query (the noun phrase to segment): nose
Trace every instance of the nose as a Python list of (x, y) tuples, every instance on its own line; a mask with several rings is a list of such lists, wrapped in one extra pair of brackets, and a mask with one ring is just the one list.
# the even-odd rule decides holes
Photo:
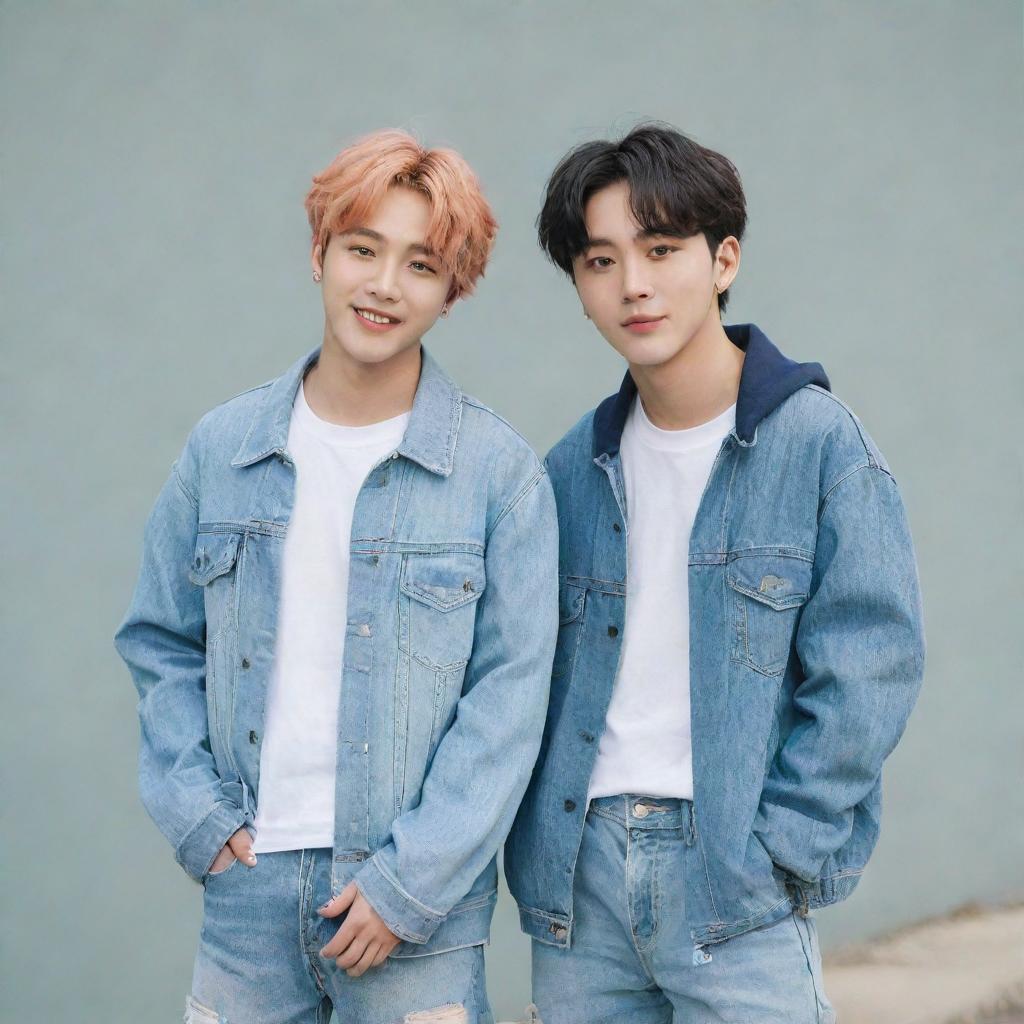
[(382, 259), (375, 267), (376, 273), (366, 285), (367, 293), (382, 302), (395, 303), (401, 299), (401, 292), (398, 284), (397, 273), (397, 268), (388, 266)]
[(655, 291), (647, 276), (645, 262), (627, 259), (623, 268), (622, 291), (622, 300), (625, 305), (651, 298)]

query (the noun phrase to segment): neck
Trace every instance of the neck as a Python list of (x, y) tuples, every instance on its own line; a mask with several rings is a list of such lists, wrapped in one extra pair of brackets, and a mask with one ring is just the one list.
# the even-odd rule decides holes
[(714, 315), (709, 318), (695, 335), (667, 362), (653, 366), (630, 365), (630, 372), (636, 384), (647, 416), (656, 427), (668, 430), (688, 429), (714, 419), (736, 402), (744, 357), (744, 352), (730, 341), (718, 317)]
[(364, 426), (395, 417), (411, 409), (419, 380), (421, 364), (421, 346), (416, 344), (379, 363), (366, 363), (355, 360), (334, 341), (325, 336), (319, 359), (304, 379), (305, 398), (312, 411), (325, 421), (344, 426)]

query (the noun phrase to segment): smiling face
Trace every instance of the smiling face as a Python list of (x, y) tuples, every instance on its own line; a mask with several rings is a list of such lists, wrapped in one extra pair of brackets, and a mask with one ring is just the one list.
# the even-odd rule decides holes
[(382, 363), (417, 345), (441, 313), (452, 287), (452, 277), (425, 243), (432, 208), (424, 193), (404, 186), (392, 186), (370, 215), (344, 232), (332, 234), (322, 259), (319, 245), (313, 250), (313, 270), (322, 274), (322, 294), (325, 313), (324, 345), (336, 346), (340, 353), (358, 363)]
[(721, 243), (714, 258), (702, 233), (687, 237), (649, 233), (636, 220), (629, 203), (629, 190), (626, 182), (620, 180), (592, 194), (585, 207), (585, 221), (589, 244), (573, 261), (573, 278), (585, 311), (608, 342), (633, 366), (655, 366), (669, 362), (703, 331), (720, 325), (716, 288), (724, 292), (738, 269), (739, 244), (732, 236)]

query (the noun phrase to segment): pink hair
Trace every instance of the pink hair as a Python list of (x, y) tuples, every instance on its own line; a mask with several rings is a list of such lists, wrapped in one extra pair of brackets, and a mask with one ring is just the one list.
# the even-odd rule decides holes
[(470, 294), (477, 279), (482, 276), (496, 236), (497, 222), (481, 191), (478, 179), (460, 154), (450, 149), (426, 149), (405, 132), (390, 130), (370, 134), (341, 151), (326, 169), (313, 177), (313, 183), (304, 202), (313, 236), (312, 245), (326, 247), (331, 235), (365, 222), (390, 187), (401, 186), (418, 190), (428, 198), (432, 211), (425, 242), (436, 254), (445, 270), (453, 275), (451, 299)]

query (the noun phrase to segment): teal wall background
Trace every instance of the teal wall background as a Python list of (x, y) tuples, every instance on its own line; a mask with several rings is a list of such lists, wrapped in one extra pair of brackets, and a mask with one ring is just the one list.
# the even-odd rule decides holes
[[(2, 410), (3, 651), (2, 954), (0, 1009), (4, 1020), (116, 1022), (179, 1020), (198, 932), (202, 893), (180, 871), (137, 799), (135, 693), (110, 641), (135, 579), (143, 519), (191, 425), (209, 407), (276, 374), (319, 339), (322, 312), (309, 273), (302, 199), (310, 177), (352, 136), (393, 125), (461, 150), (479, 172), (502, 225), (494, 261), (477, 295), (433, 331), (427, 342), (465, 387), (508, 417), (543, 451), (620, 379), (621, 363), (580, 314), (573, 292), (537, 251), (532, 229), (545, 176), (569, 145), (652, 116), (670, 121), (735, 159), (747, 188), (751, 221), (729, 319), (754, 319), (794, 357), (820, 359), (888, 456), (905, 494), (918, 547), (927, 609), (929, 668), (923, 699), (887, 772), (885, 830), (869, 872), (851, 901), (818, 917), (827, 946), (862, 938), (970, 902), (1024, 897), (1024, 690), (1020, 644), (1024, 590), (1022, 418), (1022, 15), (1020, 2), (732, 2), (565, 0), (555, 3), (38, 3), (0, 2)], [(528, 999), (528, 948), (505, 896), (489, 953), (492, 996), (500, 1018), (518, 1014)]]

